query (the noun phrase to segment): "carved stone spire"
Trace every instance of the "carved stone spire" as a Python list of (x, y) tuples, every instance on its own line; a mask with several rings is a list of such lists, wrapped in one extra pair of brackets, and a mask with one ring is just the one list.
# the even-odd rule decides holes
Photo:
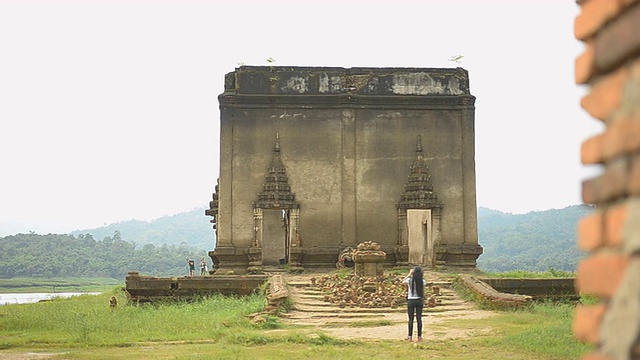
[[(284, 166), (281, 159), (280, 152), (279, 133), (276, 133), (276, 138), (274, 147), (273, 152), (274, 152), (270, 166), (270, 169), (284, 169)], [(285, 171), (287, 170), (282, 170)]]
[[(417, 135), (416, 154), (416, 158), (413, 163), (410, 169), (412, 173), (427, 174), (428, 168), (424, 159), (423, 155), (423, 151), (421, 141), (421, 135)], [(430, 175), (427, 176), (430, 178)]]
[(443, 203), (439, 203), (436, 195), (433, 191), (433, 186), (430, 180), (430, 176), (427, 163), (423, 156), (423, 152), (421, 140), (421, 136), (418, 134), (416, 146), (416, 156), (413, 163), (410, 167), (410, 173), (404, 188), (404, 192), (401, 196), (401, 201), (396, 205), (401, 209), (419, 209), (440, 208)]
[(212, 196), (212, 201), (209, 202), (210, 208), (206, 210), (205, 211), (205, 215), (214, 217), (213, 218), (210, 222), (213, 223), (213, 229), (217, 228), (216, 224), (218, 221), (219, 194), (219, 177), (215, 186), (213, 195)]
[(295, 201), (295, 194), (291, 193), (291, 188), (288, 182), (288, 177), (280, 155), (279, 133), (276, 133), (276, 139), (273, 151), (273, 156), (265, 177), (266, 182), (263, 185), (263, 191), (259, 193), (257, 199), (253, 204), (255, 208), (260, 208), (267, 209), (271, 208), (294, 209), (299, 208), (299, 204)]

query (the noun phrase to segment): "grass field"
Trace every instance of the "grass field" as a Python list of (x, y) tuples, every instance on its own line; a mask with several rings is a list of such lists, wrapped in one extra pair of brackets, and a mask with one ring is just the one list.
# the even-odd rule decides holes
[[(127, 305), (124, 293), (118, 287), (97, 296), (82, 296), (42, 303), (0, 306), (0, 357), (23, 356), (28, 353), (47, 353), (51, 358), (70, 359), (326, 359), (386, 359), (390, 358), (491, 359), (576, 359), (589, 350), (588, 346), (578, 343), (571, 335), (573, 304), (538, 304), (524, 310), (500, 312), (497, 316), (479, 320), (452, 320), (424, 331), (439, 331), (453, 327), (468, 329), (473, 336), (459, 340), (444, 340), (410, 344), (397, 340), (383, 340), (371, 342), (335, 339), (315, 328), (283, 326), (276, 317), (270, 317), (259, 325), (252, 324), (247, 315), (264, 309), (265, 301), (261, 295), (238, 298), (215, 296), (188, 303), (167, 303), (152, 305)], [(117, 296), (120, 305), (114, 310), (108, 309), (109, 296)], [(376, 321), (371, 326), (385, 325)]]

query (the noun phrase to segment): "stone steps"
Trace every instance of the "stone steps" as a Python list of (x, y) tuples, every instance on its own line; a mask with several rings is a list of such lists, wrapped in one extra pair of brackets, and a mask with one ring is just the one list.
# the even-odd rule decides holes
[[(406, 306), (403, 304), (395, 308), (387, 307), (376, 308), (352, 307), (347, 306), (343, 308), (331, 303), (317, 304), (308, 304), (296, 303), (293, 307), (294, 310), (309, 312), (325, 313), (329, 313), (333, 312), (338, 313), (369, 313), (374, 314), (397, 313), (406, 313)], [(476, 306), (472, 303), (464, 302), (459, 302), (454, 304), (438, 305), (435, 307), (425, 307), (423, 310), (424, 313), (437, 313), (441, 312), (472, 309)]]
[[(338, 306), (337, 304), (334, 304), (324, 301), (324, 295), (312, 295), (298, 294), (297, 303), (305, 304), (312, 306), (333, 305)], [(436, 307), (448, 305), (456, 305), (462, 303), (468, 303), (464, 300), (453, 296), (441, 296), (435, 298), (440, 301)], [(404, 304), (404, 300), (402, 303)]]
[[(396, 308), (388, 307), (372, 308), (356, 306), (352, 307), (348, 306), (341, 307), (337, 304), (324, 301), (325, 293), (319, 287), (311, 284), (310, 277), (302, 277), (298, 276), (293, 279), (287, 279), (287, 284), (294, 302), (292, 309), (289, 313), (282, 314), (282, 318), (300, 323), (330, 326), (330, 324), (340, 325), (344, 326), (352, 321), (383, 320), (398, 323), (406, 321), (406, 304), (404, 300)], [(439, 317), (444, 315), (455, 316), (459, 313), (461, 314), (475, 307), (474, 303), (465, 301), (452, 290), (450, 281), (444, 281), (429, 279), (427, 289), (430, 295), (432, 286), (439, 286), (441, 295), (435, 298), (440, 301), (435, 307), (424, 307), (423, 316), (432, 316)]]
[(364, 314), (384, 314), (392, 312), (402, 313), (406, 312), (406, 309), (400, 308), (369, 308), (349, 307), (341, 308), (332, 304), (333, 306), (320, 307), (316, 306), (317, 307), (312, 306), (296, 304), (294, 307), (295, 310), (307, 312), (322, 313), (341, 313)]
[[(301, 288), (305, 289), (312, 288), (318, 288), (312, 285), (311, 285), (310, 281), (292, 280), (288, 280), (287, 283), (290, 287)], [(451, 287), (451, 282), (449, 281), (428, 281), (426, 286), (430, 288), (432, 286), (438, 286), (442, 289), (450, 289)]]
[(379, 319), (385, 316), (384, 314), (376, 313), (364, 313), (342, 312), (344, 313), (330, 312), (323, 313), (315, 312), (304, 312), (298, 311), (296, 312), (288, 313), (279, 315), (283, 318), (290, 320), (325, 320), (329, 319), (333, 321), (341, 321), (348, 322), (356, 320), (366, 320)]

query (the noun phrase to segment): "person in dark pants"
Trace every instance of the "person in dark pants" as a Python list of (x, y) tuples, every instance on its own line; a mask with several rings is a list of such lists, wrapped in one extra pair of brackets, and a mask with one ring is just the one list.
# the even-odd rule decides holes
[(194, 276), (195, 267), (195, 263), (194, 260), (190, 259), (187, 259), (187, 261), (189, 269), (189, 276)]
[(422, 314), (424, 302), (424, 287), (427, 283), (423, 278), (423, 273), (420, 267), (417, 266), (410, 270), (409, 274), (405, 278), (403, 282), (407, 284), (408, 292), (407, 299), (408, 321), (408, 337), (404, 340), (412, 341), (413, 337), (413, 325), (414, 317), (416, 317), (417, 325), (417, 340), (422, 342)]

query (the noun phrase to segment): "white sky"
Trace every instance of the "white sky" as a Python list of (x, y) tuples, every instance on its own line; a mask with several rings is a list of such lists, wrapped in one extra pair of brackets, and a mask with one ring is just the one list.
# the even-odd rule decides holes
[[(595, 172), (579, 164), (580, 142), (601, 129), (599, 124), (578, 107), (583, 89), (574, 84), (574, 59), (584, 48), (573, 36), (573, 21), (579, 9), (573, 0), (528, 0), (260, 1), (62, 1), (0, 0), (0, 236), (18, 232), (60, 233), (131, 219), (148, 220), (208, 205), (218, 173), (219, 118), (217, 96), (223, 91), (224, 75), (239, 65), (267, 65), (266, 58), (273, 57), (279, 66), (399, 67), (463, 67), (469, 71), (471, 92), (476, 98), (477, 205), (516, 214), (580, 204), (580, 182)], [(457, 54), (465, 56), (459, 65), (448, 60)]]

